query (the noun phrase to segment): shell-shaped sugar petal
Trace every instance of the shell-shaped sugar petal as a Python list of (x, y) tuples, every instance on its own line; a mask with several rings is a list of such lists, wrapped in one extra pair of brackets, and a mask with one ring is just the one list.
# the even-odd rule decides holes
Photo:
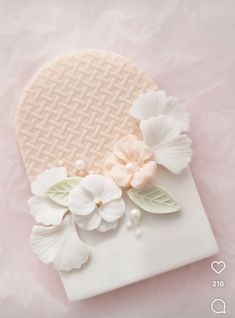
[(180, 135), (175, 138), (164, 145), (165, 146), (162, 145), (161, 149), (156, 148), (156, 156), (158, 164), (164, 166), (173, 173), (175, 174), (179, 174), (187, 167), (191, 160), (192, 155), (191, 144), (191, 139), (185, 135)]
[(141, 121), (140, 128), (145, 142), (152, 147), (155, 151), (155, 159), (157, 163), (165, 167), (173, 173), (178, 174), (188, 165), (191, 159), (192, 154), (191, 145), (191, 140), (185, 135), (180, 134), (180, 130), (179, 126), (173, 119), (168, 117), (164, 115), (161, 115), (157, 117), (151, 117), (147, 120)]
[(180, 134), (180, 128), (172, 118), (168, 118), (168, 117), (164, 115), (160, 115), (157, 117), (151, 117), (147, 120), (142, 121), (140, 124), (140, 128), (143, 136), (144, 142), (146, 142), (149, 146), (153, 147), (157, 145), (165, 144), (167, 142), (173, 139)]
[(189, 115), (184, 107), (176, 97), (171, 96), (167, 97), (164, 91), (150, 91), (141, 95), (134, 101), (133, 105), (130, 110), (130, 114), (134, 117), (140, 121), (148, 119), (153, 116), (165, 115), (172, 118), (177, 122), (180, 127), (181, 131), (189, 131)]
[(189, 114), (186, 110), (185, 108), (180, 102), (178, 98), (170, 96), (171, 97), (168, 97), (162, 114), (164, 114), (172, 118), (180, 125), (181, 129), (182, 132), (186, 132), (189, 131), (190, 126), (189, 121), (190, 121)]
[(167, 97), (164, 91), (149, 91), (145, 93), (138, 96), (138, 97), (134, 102), (130, 110), (130, 115), (139, 120), (140, 121), (145, 120), (151, 117), (152, 116), (156, 116), (162, 114), (167, 100)]
[(46, 196), (45, 192), (53, 185), (63, 180), (67, 177), (67, 173), (65, 168), (63, 167), (54, 167), (56, 168), (47, 169), (34, 180), (31, 184), (31, 189), (33, 194), (39, 196)]
[(29, 198), (28, 203), (30, 207), (30, 211), (31, 213), (34, 217), (36, 221), (36, 222), (41, 223), (45, 225), (58, 225), (62, 222), (63, 217), (67, 210), (67, 208), (56, 203), (49, 198), (47, 197), (32, 196), (34, 197)]
[(90, 252), (88, 248), (79, 238), (77, 233), (76, 228), (70, 216), (66, 216), (63, 221), (61, 225), (57, 226), (44, 227), (44, 226), (37, 225), (33, 227), (31, 238), (31, 243), (34, 251), (38, 256), (41, 261), (46, 264), (53, 263), (53, 265), (56, 270), (69, 271), (73, 269), (77, 269), (81, 267), (88, 259)]

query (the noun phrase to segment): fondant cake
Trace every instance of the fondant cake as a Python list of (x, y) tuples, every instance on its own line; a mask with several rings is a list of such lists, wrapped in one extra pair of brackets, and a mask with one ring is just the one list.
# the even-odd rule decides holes
[(189, 166), (192, 156), (191, 141), (187, 134), (189, 127), (189, 115), (178, 99), (167, 94), (162, 90), (142, 71), (123, 57), (109, 52), (89, 50), (75, 53), (60, 57), (44, 66), (34, 77), (25, 89), (18, 109), (16, 121), (16, 131), (18, 143), (28, 177), (31, 183), (32, 196), (28, 199), (29, 209), (37, 224), (32, 229), (31, 242), (32, 248), (42, 262), (53, 265), (60, 275), (67, 295), (70, 300), (81, 300), (179, 267), (213, 255), (218, 252), (217, 244), (200, 199)]

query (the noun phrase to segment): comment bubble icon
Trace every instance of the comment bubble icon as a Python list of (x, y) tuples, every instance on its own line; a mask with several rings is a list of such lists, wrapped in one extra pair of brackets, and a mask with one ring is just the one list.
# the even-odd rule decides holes
[(220, 299), (214, 299), (211, 303), (211, 308), (212, 312), (214, 312), (216, 314), (226, 314), (226, 304), (224, 300)]

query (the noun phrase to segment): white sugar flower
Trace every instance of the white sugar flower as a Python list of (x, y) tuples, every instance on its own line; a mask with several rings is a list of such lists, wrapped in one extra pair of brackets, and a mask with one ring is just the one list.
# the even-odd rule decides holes
[(62, 167), (48, 169), (38, 176), (36, 180), (32, 182), (31, 186), (31, 190), (34, 196), (29, 198), (28, 203), (29, 204), (31, 213), (34, 217), (37, 222), (46, 225), (59, 225), (63, 219), (64, 215), (68, 209), (66, 206), (60, 205), (55, 202), (49, 198), (46, 191), (53, 185), (67, 178), (66, 168)]
[(71, 178), (67, 178), (66, 168), (62, 167), (45, 170), (31, 185), (32, 193), (35, 195), (27, 201), (30, 207), (31, 213), (35, 218), (37, 222), (42, 224), (33, 227), (31, 238), (31, 243), (34, 250), (42, 262), (46, 263), (53, 263), (55, 269), (60, 270), (68, 271), (74, 268), (80, 268), (84, 262), (86, 262), (90, 253), (87, 247), (78, 237), (77, 230), (67, 206), (62, 199), (61, 195), (67, 194), (66, 190), (58, 195), (61, 200), (53, 200), (51, 196), (48, 194), (48, 190), (52, 187), (64, 181), (67, 185), (71, 185)]
[(142, 94), (134, 101), (133, 105), (130, 110), (130, 114), (135, 118), (139, 120), (139, 121), (146, 120), (153, 116), (164, 115), (171, 117), (177, 122), (181, 129), (181, 131), (189, 131), (189, 116), (184, 107), (180, 104), (179, 100), (175, 97), (167, 97), (165, 92), (160, 90), (161, 91), (149, 91), (146, 93)]
[(155, 152), (155, 159), (156, 163), (165, 167), (173, 173), (178, 174), (188, 165), (191, 159), (192, 154), (191, 145), (191, 139), (185, 135), (181, 134), (181, 130), (179, 126), (173, 118), (168, 117), (164, 115), (160, 115), (156, 117), (151, 117), (147, 120), (143, 120), (140, 124), (140, 128), (143, 136), (144, 142), (152, 148)]
[(122, 217), (125, 211), (125, 204), (122, 198), (122, 191), (110, 178), (99, 175), (92, 174), (85, 177), (70, 193), (68, 201), (68, 206), (73, 215), (75, 221), (79, 227), (89, 231), (90, 230), (96, 230), (103, 232), (116, 228), (118, 221), (118, 219)]

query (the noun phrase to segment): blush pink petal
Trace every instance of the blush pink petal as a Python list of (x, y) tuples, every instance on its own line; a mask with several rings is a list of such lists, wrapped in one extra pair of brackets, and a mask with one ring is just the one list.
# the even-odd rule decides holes
[(147, 185), (153, 180), (156, 174), (157, 165), (156, 164), (154, 161), (150, 161), (146, 163), (145, 163), (139, 170), (135, 172), (133, 177), (131, 181), (131, 185), (133, 188), (140, 189), (144, 188)]
[(152, 149), (144, 143), (142, 141), (138, 140), (136, 136), (132, 135), (127, 135), (118, 141), (114, 146), (114, 154), (120, 159), (127, 163), (128, 162), (136, 162), (140, 164), (142, 164), (146, 161), (152, 160), (154, 157), (154, 153)]
[(132, 160), (133, 144), (134, 146), (136, 139), (137, 141), (137, 137), (133, 135), (127, 135), (116, 142), (113, 149), (114, 155), (118, 158), (127, 163), (128, 162)]
[(151, 148), (141, 141), (137, 140), (136, 143), (136, 158), (137, 162), (142, 163), (144, 163), (146, 161), (153, 160), (154, 158), (154, 152)]
[(131, 186), (135, 188), (141, 188), (148, 184), (154, 178), (156, 171), (156, 165), (154, 161), (154, 151), (147, 145), (142, 141), (138, 140), (136, 136), (132, 135), (127, 135), (118, 141), (114, 146), (113, 153), (109, 155), (105, 161), (104, 172), (107, 176), (108, 173), (118, 185), (126, 188)]
[(121, 187), (128, 187), (130, 186), (131, 178), (132, 180), (132, 175), (125, 166), (121, 165), (113, 167), (111, 171), (111, 175), (115, 183)]
[(104, 174), (107, 175), (108, 175), (113, 167), (121, 164), (121, 161), (112, 153), (110, 154), (109, 154), (105, 161), (104, 166)]

